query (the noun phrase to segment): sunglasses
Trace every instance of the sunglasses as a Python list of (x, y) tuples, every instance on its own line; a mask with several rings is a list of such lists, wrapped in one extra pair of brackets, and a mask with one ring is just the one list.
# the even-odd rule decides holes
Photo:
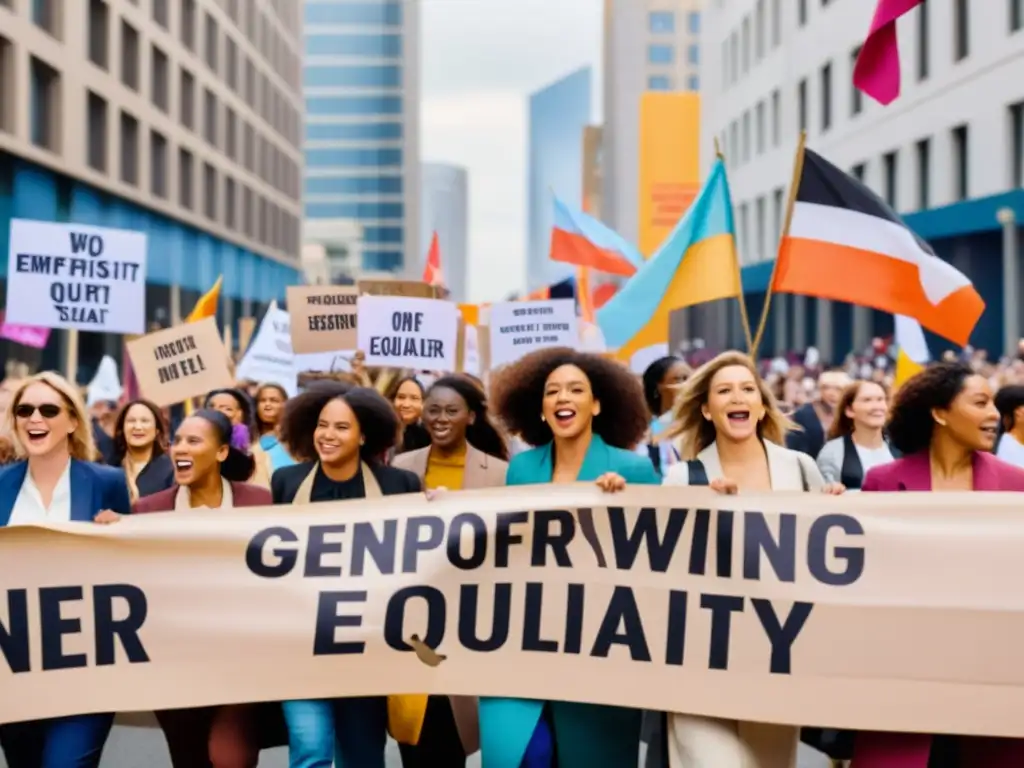
[(39, 414), (45, 419), (52, 419), (57, 417), (63, 410), (59, 405), (47, 403), (37, 406), (32, 404), (22, 403), (15, 408), (15, 414), (18, 418), (27, 419), (31, 417), (38, 410)]

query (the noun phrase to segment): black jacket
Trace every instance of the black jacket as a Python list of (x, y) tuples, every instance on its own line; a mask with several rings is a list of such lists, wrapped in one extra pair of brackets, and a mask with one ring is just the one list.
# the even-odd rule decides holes
[[(307, 462), (277, 469), (271, 478), (271, 490), (274, 504), (288, 504), (292, 503), (303, 481), (314, 468), (315, 462)], [(370, 464), (371, 469), (384, 495), (391, 495), (420, 492), (422, 487), (419, 477), (412, 472), (380, 464)]]
[(786, 437), (786, 447), (806, 454), (816, 459), (826, 441), (823, 427), (815, 409), (813, 405), (809, 403), (800, 407), (792, 414), (791, 419), (804, 429), (800, 431), (793, 431), (788, 433)]

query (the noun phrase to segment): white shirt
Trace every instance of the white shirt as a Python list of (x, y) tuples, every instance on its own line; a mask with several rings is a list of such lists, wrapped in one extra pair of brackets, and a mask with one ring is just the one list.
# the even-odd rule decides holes
[(1019, 443), (1015, 437), (1008, 433), (1004, 433), (1001, 437), (998, 444), (996, 455), (999, 459), (1012, 464), (1016, 466), (1024, 468), (1024, 446)]
[(61, 475), (55, 487), (49, 509), (45, 506), (40, 492), (32, 477), (31, 470), (27, 469), (23, 483), (14, 505), (8, 524), (10, 526), (54, 522), (69, 522), (71, 518), (71, 498), (69, 473), (70, 461)]

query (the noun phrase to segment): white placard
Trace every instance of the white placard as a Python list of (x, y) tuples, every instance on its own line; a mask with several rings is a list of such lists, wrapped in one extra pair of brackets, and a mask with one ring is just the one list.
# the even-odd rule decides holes
[(490, 313), (490, 365), (492, 369), (515, 361), (533, 351), (553, 347), (565, 347), (578, 348), (580, 343), (575, 303), (574, 299), (555, 299), (551, 300), (507, 302), (492, 305)]
[(147, 236), (141, 232), (73, 224), (14, 219), (11, 223), (7, 290), (6, 321), (15, 324), (105, 333), (145, 334), (145, 294), (147, 251)]
[(358, 303), (358, 331), (359, 349), (365, 353), (365, 365), (374, 367), (412, 368), (418, 370), (454, 371), (456, 366), (459, 310), (454, 303), (441, 300), (393, 296), (360, 296)]
[(294, 356), (291, 341), (289, 313), (274, 305), (268, 309), (248, 349), (236, 368), (235, 375), (237, 380), (247, 380), (262, 383), (274, 383), (284, 387), (289, 396), (294, 396), (297, 392), (297, 378), (294, 366)]

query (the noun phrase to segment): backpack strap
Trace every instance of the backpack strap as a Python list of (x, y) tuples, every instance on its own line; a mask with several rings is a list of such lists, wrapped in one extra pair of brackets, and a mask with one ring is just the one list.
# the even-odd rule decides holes
[(709, 486), (709, 479), (705, 467), (702, 461), (698, 459), (692, 459), (686, 461), (688, 473), (688, 484), (691, 486)]

